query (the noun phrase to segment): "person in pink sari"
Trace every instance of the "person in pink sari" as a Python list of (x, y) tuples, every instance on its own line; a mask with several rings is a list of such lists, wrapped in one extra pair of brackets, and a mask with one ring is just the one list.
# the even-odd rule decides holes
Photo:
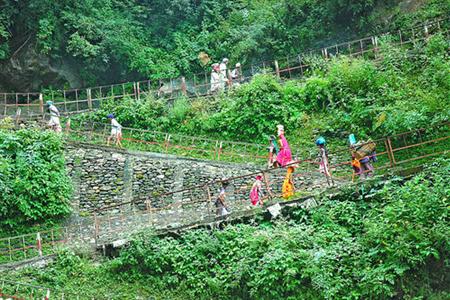
[(255, 206), (259, 204), (262, 206), (263, 205), (262, 194), (262, 177), (263, 176), (259, 175), (254, 179), (256, 179), (251, 189), (250, 196), (251, 202), (253, 206)]
[(279, 139), (280, 147), (280, 151), (279, 151), (276, 159), (282, 168), (283, 167), (292, 162), (292, 155), (291, 150), (287, 141), (284, 135), (284, 126), (282, 125), (277, 125), (278, 132), (277, 132)]

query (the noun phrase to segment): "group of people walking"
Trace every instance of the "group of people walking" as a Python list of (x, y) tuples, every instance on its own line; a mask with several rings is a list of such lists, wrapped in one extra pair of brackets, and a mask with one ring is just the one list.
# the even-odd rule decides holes
[[(282, 197), (288, 199), (294, 195), (295, 189), (293, 175), (297, 166), (296, 162), (292, 159), (292, 152), (285, 136), (284, 125), (277, 125), (277, 138), (274, 136), (270, 136), (269, 157), (268, 163), (269, 167), (282, 167), (286, 168), (286, 174), (282, 184)], [(362, 141), (357, 143), (354, 135), (350, 135), (349, 138), (350, 149), (352, 154), (352, 160), (351, 164), (353, 169), (352, 182), (357, 174), (362, 179), (373, 176), (374, 170), (372, 163), (376, 161), (375, 143)], [(334, 185), (331, 172), (325, 137), (318, 137), (315, 142), (318, 149), (318, 154), (317, 161), (320, 173), (324, 174), (330, 186)], [(263, 206), (264, 193), (263, 190), (263, 176), (257, 175), (251, 188), (249, 197), (251, 205), (256, 206)], [(225, 200), (225, 190), (228, 185), (228, 181), (223, 185), (219, 193), (219, 197), (216, 203), (218, 216), (223, 216), (229, 213)], [(266, 193), (270, 193), (269, 187)]]
[(242, 80), (241, 64), (236, 62), (235, 68), (229, 73), (228, 66), (229, 61), (228, 58), (223, 58), (221, 63), (216, 63), (212, 64), (212, 68), (210, 82), (210, 93), (216, 93), (222, 91), (228, 86), (235, 85), (239, 85)]
[[(121, 142), (122, 138), (122, 125), (118, 122), (113, 114), (108, 114), (107, 117), (110, 121), (111, 125), (111, 132), (107, 139), (107, 145), (110, 145), (111, 140), (113, 140), (116, 146), (123, 147)], [(60, 113), (59, 111), (52, 101), (47, 101), (46, 104), (48, 112), (50, 115), (50, 119), (48, 125), (52, 130), (58, 133), (62, 133), (62, 129), (60, 121)]]
[[(294, 195), (295, 189), (293, 175), (297, 166), (292, 157), (292, 152), (288, 142), (285, 136), (285, 130), (283, 125), (277, 125), (277, 137), (273, 136), (270, 137), (269, 156), (268, 163), (269, 167), (279, 167), (286, 168), (286, 174), (282, 186), (282, 197), (288, 199)], [(374, 171), (372, 162), (376, 161), (375, 143), (371, 142), (363, 142), (357, 143), (354, 135), (349, 135), (349, 142), (352, 155), (352, 160), (351, 164), (353, 169), (352, 182), (357, 174), (361, 179), (372, 176)], [(319, 137), (315, 142), (319, 151), (318, 157), (319, 171), (325, 175), (329, 185), (333, 185), (327, 149), (326, 146), (326, 141), (323, 137)], [(257, 175), (250, 191), (250, 201), (253, 206), (262, 205), (264, 196), (263, 189), (263, 176)], [(113, 114), (108, 114), (107, 117), (110, 121), (111, 125), (111, 132), (107, 139), (107, 146), (113, 140), (117, 146), (122, 147), (122, 125), (118, 122)], [(62, 131), (59, 111), (52, 101), (48, 101), (46, 104), (50, 117), (48, 125), (53, 130), (58, 133)], [(228, 214), (229, 210), (226, 204), (225, 198), (228, 181), (224, 180), (215, 203), (218, 216), (224, 216)]]

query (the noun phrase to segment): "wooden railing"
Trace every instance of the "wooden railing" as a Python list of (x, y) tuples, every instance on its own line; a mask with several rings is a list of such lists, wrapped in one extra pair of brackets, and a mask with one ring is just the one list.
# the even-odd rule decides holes
[[(181, 96), (194, 98), (215, 95), (211, 92), (210, 74), (205, 72), (201, 74), (195, 74), (190, 78), (181, 77), (155, 81), (148, 80), (93, 87), (80, 89), (58, 90), (42, 93), (0, 93), (0, 115), (7, 116), (14, 116), (19, 115), (23, 118), (34, 117), (42, 117), (44, 112), (44, 105), (46, 101), (53, 101), (60, 111), (65, 115), (89, 111), (99, 108), (102, 102), (109, 99), (121, 99), (125, 97), (140, 99), (147, 96), (172, 100)], [(379, 58), (380, 39), (389, 39), (391, 43), (398, 45), (413, 45), (425, 41), (433, 34), (442, 33), (448, 38), (449, 26), (449, 18), (427, 22), (422, 25), (410, 28), (337, 44), (327, 47), (313, 50), (294, 56), (289, 56), (272, 61), (266, 61), (256, 64), (242, 66), (241, 73), (238, 79), (232, 79), (229, 71), (224, 93), (236, 85), (249, 81), (254, 75), (263, 73), (276, 75), (280, 80), (288, 80), (302, 77), (309, 69), (308, 57), (319, 55), (325, 59), (342, 55), (353, 57), (362, 56), (375, 59)]]

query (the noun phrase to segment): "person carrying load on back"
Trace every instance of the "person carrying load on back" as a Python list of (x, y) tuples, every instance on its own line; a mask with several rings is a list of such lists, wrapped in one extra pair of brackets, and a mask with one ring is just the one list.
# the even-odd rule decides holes
[(277, 132), (279, 139), (279, 143), (280, 149), (277, 155), (276, 160), (277, 161), (279, 165), (283, 167), (292, 162), (292, 155), (290, 147), (284, 135), (284, 126), (282, 125), (277, 125)]
[(111, 133), (107, 140), (107, 145), (109, 146), (111, 139), (114, 139), (117, 146), (122, 147), (121, 141), (122, 137), (122, 127), (115, 118), (116, 117), (112, 114), (108, 114), (107, 118), (111, 120)]
[(220, 89), (220, 76), (219, 72), (220, 72), (219, 64), (216, 63), (212, 65), (212, 68), (210, 82), (210, 91), (211, 93), (215, 93), (219, 91)]
[(331, 173), (329, 165), (328, 152), (326, 148), (326, 142), (325, 138), (321, 137), (319, 137), (316, 141), (315, 143), (319, 149), (318, 162), (319, 160), (319, 169), (320, 173), (323, 173), (326, 177), (328, 185), (332, 185), (334, 184), (333, 180), (331, 176)]
[(357, 143), (355, 137), (352, 133), (349, 137), (351, 152), (352, 150), (352, 166), (355, 171), (352, 177), (352, 181), (355, 174), (360, 176), (361, 180), (374, 175), (374, 168), (371, 162), (376, 162), (376, 146), (375, 142), (371, 141), (361, 141)]
[(62, 132), (62, 129), (60, 123), (60, 115), (59, 111), (53, 103), (52, 101), (47, 101), (46, 104), (48, 111), (50, 115), (50, 120), (48, 124), (52, 129), (53, 130), (58, 133)]

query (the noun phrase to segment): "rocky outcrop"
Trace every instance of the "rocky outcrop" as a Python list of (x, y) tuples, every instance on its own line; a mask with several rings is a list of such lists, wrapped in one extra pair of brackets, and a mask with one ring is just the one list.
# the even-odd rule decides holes
[(49, 57), (39, 53), (31, 39), (25, 41), (14, 51), (9, 59), (0, 61), (0, 91), (5, 92), (17, 92), (32, 91), (36, 92), (45, 87), (51, 86), (56, 87), (61, 87), (69, 85), (71, 87), (78, 87), (83, 84), (76, 72), (77, 68), (71, 60), (67, 58), (51, 59)]

